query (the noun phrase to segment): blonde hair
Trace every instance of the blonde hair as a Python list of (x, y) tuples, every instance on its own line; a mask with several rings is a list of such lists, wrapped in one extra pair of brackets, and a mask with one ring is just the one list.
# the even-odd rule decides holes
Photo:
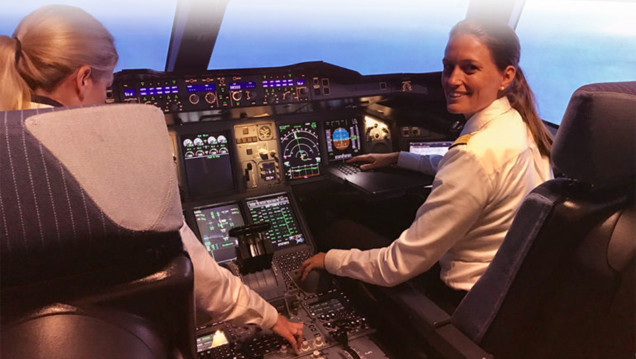
[(507, 97), (511, 104), (520, 114), (528, 126), (539, 149), (541, 154), (549, 158), (553, 141), (553, 137), (537, 114), (534, 95), (519, 65), (520, 55), (520, 42), (513, 29), (505, 23), (494, 22), (475, 19), (466, 19), (455, 25), (451, 31), (450, 37), (460, 34), (469, 34), (478, 38), (489, 50), (497, 67), (502, 71), (509, 65), (515, 67), (516, 73), (512, 83), (505, 89), (503, 94)]
[(91, 67), (93, 75), (97, 81), (111, 75), (118, 59), (113, 37), (103, 25), (92, 16), (80, 8), (64, 5), (46, 5), (26, 16), (18, 25), (12, 37), (0, 36), (0, 75), (3, 83), (0, 89), (0, 110), (24, 109), (29, 107), (32, 94), (38, 89), (49, 92), (56, 88), (62, 81), (80, 67), (86, 65)]

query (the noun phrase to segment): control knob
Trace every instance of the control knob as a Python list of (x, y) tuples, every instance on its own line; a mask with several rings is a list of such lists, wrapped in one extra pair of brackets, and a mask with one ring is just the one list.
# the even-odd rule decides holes
[(298, 100), (296, 93), (293, 91), (287, 91), (283, 93), (283, 101), (291, 102), (296, 101)]
[(282, 354), (287, 354), (288, 352), (288, 350), (287, 345), (283, 344), (284, 345), (281, 345), (279, 352)]
[(238, 90), (240, 91), (233, 91), (231, 94), (232, 99), (236, 102), (241, 101), (243, 95), (242, 91)]
[(310, 346), (308, 341), (307, 340), (303, 340), (303, 342), (302, 342), (300, 350), (302, 351), (306, 351), (310, 349)]
[(192, 94), (189, 96), (189, 100), (191, 104), (195, 104), (195, 105), (199, 103), (200, 99), (200, 97), (196, 94)]
[(258, 93), (255, 91), (245, 91), (246, 99), (248, 101), (254, 102), (256, 101), (258, 97)]
[(172, 112), (170, 113), (178, 112), (182, 111), (183, 107), (182, 103), (177, 99), (170, 99), (172, 100), (168, 100), (163, 108), (164, 112)]
[(267, 95), (267, 103), (269, 104), (273, 104), (278, 103), (279, 99), (278, 100), (278, 95), (274, 93), (270, 93), (272, 94)]
[(205, 94), (204, 98), (207, 103), (211, 104), (215, 104), (217, 100), (217, 99), (216, 95), (212, 92), (209, 92)]

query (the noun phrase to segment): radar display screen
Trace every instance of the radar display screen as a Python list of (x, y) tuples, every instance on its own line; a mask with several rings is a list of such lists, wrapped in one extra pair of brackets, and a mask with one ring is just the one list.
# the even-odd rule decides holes
[(208, 251), (218, 264), (236, 259), (236, 250), (237, 240), (229, 237), (229, 230), (235, 227), (243, 226), (244, 222), (243, 217), (237, 203), (231, 204), (195, 209), (194, 214), (201, 238), (200, 239)]
[(320, 175), (319, 169), (321, 158), (319, 146), (319, 141), (316, 122), (306, 122), (297, 124), (283, 124), (279, 125), (280, 141), (282, 152), (284, 171), (286, 178), (290, 180), (306, 178)]
[(196, 198), (209, 196), (234, 190), (234, 184), (232, 173), (229, 147), (226, 135), (222, 133), (197, 133), (199, 134), (181, 135), (180, 139), (188, 191), (191, 196)]
[(328, 159), (329, 162), (339, 161), (343, 161), (360, 153), (361, 149), (361, 142), (358, 121), (355, 117), (350, 119), (345, 119), (325, 121), (325, 134)]
[(278, 194), (270, 196), (250, 199), (246, 201), (250, 216), (254, 223), (263, 222), (269, 222), (272, 226), (266, 233), (266, 238), (270, 240), (274, 249), (277, 250), (297, 245), (305, 242), (304, 236), (300, 230), (299, 226), (291, 207), (289, 197), (285, 194)]

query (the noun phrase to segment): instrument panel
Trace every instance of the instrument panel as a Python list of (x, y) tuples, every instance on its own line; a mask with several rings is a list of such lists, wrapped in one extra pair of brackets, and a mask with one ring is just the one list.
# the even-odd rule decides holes
[(130, 73), (122, 72), (118, 77), (116, 92), (116, 101), (126, 103), (144, 103), (157, 106), (167, 113), (178, 113), (186, 111), (200, 111), (241, 107), (306, 102), (310, 100), (310, 93), (306, 74), (293, 71), (278, 70), (256, 75), (246, 75), (218, 73), (191, 75), (183, 75), (156, 73), (151, 71)]
[[(194, 74), (163, 73), (146, 70), (127, 70), (116, 74), (112, 90), (112, 103), (143, 103), (159, 107), (165, 112), (173, 148), (186, 221), (213, 258), (292, 320), (305, 322), (303, 343), (300, 353), (294, 353), (285, 341), (270, 331), (250, 326), (236, 326), (229, 322), (213, 323), (197, 329), (197, 349), (200, 358), (387, 358), (375, 330), (362, 313), (358, 312), (334, 278), (317, 279), (309, 284), (298, 280), (298, 269), (303, 261), (316, 252), (312, 236), (294, 195), (294, 185), (321, 183), (330, 163), (342, 162), (358, 154), (394, 151), (392, 124), (386, 119), (390, 112), (381, 107), (373, 113), (367, 107), (373, 97), (409, 92), (435, 96), (439, 80), (426, 75), (401, 74), (382, 76), (362, 76), (358, 73), (321, 62), (296, 64), (289, 67), (206, 71)], [(230, 230), (244, 226), (258, 226), (268, 224), (267, 232), (258, 236), (271, 244), (270, 265), (248, 269), (241, 250), (246, 242), (230, 236)]]

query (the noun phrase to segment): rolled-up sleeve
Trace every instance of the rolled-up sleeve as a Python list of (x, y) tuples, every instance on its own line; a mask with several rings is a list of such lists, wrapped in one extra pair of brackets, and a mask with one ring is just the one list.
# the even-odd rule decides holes
[(253, 323), (265, 328), (271, 328), (276, 322), (279, 312), (259, 295), (244, 284), (240, 279), (225, 268), (219, 266), (209, 254), (203, 245), (189, 227), (184, 223), (180, 230), (181, 238), (193, 264), (194, 272), (194, 292), (198, 323), (209, 321), (220, 321), (229, 320), (241, 324)]

